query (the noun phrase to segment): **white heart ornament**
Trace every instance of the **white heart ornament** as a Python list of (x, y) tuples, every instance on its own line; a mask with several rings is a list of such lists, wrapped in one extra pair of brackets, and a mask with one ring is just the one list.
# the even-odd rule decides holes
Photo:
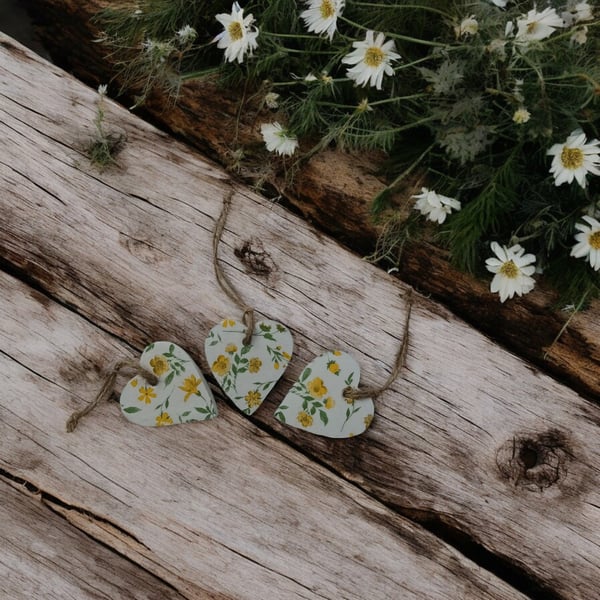
[(362, 434), (370, 425), (374, 415), (374, 405), (372, 399), (347, 400), (342, 393), (346, 387), (356, 387), (360, 379), (360, 367), (351, 355), (338, 351), (329, 351), (316, 358), (307, 365), (276, 411), (274, 416), (281, 422), (317, 435), (333, 438), (347, 438)]
[(245, 326), (243, 322), (232, 319), (226, 319), (212, 328), (205, 342), (205, 354), (212, 373), (225, 393), (243, 413), (250, 415), (254, 413), (283, 374), (291, 358), (293, 347), (293, 341), (290, 331), (283, 325), (274, 321), (264, 320), (255, 324), (250, 345), (244, 346)]
[(141, 376), (133, 377), (123, 389), (120, 397), (121, 411), (127, 419), (137, 424), (145, 426), (166, 426), (201, 421), (216, 417), (218, 412), (213, 395), (202, 374), (193, 360), (182, 348), (170, 342), (161, 341), (152, 343), (145, 348), (140, 358), (140, 365), (157, 376), (158, 382), (153, 387)]

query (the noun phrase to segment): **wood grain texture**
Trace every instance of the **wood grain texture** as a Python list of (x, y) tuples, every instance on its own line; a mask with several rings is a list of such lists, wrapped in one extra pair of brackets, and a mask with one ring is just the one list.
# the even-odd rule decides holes
[(32, 495), (24, 490), (18, 491), (0, 478), (0, 541), (2, 549), (0, 561), (0, 592), (3, 598), (14, 600), (29, 600), (40, 598), (47, 600), (62, 600), (69, 598), (80, 600), (122, 600), (185, 600), (183, 596), (152, 575), (121, 556), (94, 541), (43, 505), (38, 495)]
[[(254, 110), (243, 110), (237, 123), (241, 93), (220, 88), (208, 82), (190, 82), (185, 84), (175, 106), (160, 90), (149, 97), (143, 112), (163, 127), (227, 165), (231, 165), (233, 152), (243, 143), (247, 155), (255, 157), (255, 169), (251, 166), (243, 167), (241, 175), (248, 181), (264, 178), (310, 221), (358, 252), (371, 254), (379, 232), (369, 215), (371, 200), (386, 184), (378, 174), (381, 157), (373, 154), (329, 151), (317, 155), (301, 168), (292, 186), (287, 186), (281, 173), (273, 169), (264, 171), (265, 155), (259, 127), (262, 118), (272, 118), (271, 114), (262, 116)], [(489, 291), (489, 282), (478, 280), (452, 267), (445, 251), (429, 243), (419, 243), (406, 247), (400, 267), (400, 277), (426, 294), (430, 294), (482, 331), (586, 394), (600, 401), (600, 300), (595, 301), (584, 314), (576, 315), (557, 342), (552, 344), (570, 315), (555, 309), (556, 295), (540, 281), (535, 290), (523, 298), (502, 304)], [(91, 85), (112, 81), (117, 88), (118, 78), (103, 46), (92, 41), (101, 36), (91, 20), (101, 9), (110, 4), (107, 0), (26, 0), (35, 18), (39, 21), (41, 34), (56, 61)], [(411, 203), (409, 190), (398, 194), (396, 201), (406, 212)], [(78, 52), (72, 53), (73, 40), (77, 40)]]
[[(469, 598), (510, 599), (523, 597), (491, 574), (471, 563), (450, 547), (295, 450), (267, 434), (226, 406), (215, 421), (176, 428), (151, 429), (134, 426), (119, 416), (115, 404), (105, 404), (73, 435), (63, 431), (68, 410), (84, 401), (96, 380), (94, 370), (81, 367), (132, 353), (130, 349), (69, 310), (5, 274), (0, 274), (3, 331), (0, 341), (0, 366), (9, 379), (0, 403), (1, 467), (60, 501), (60, 512), (84, 531), (161, 578), (186, 598), (357, 598)], [(24, 555), (25, 571), (33, 567), (31, 559)], [(40, 516), (36, 525), (39, 531), (45, 526)]]
[[(189, 350), (206, 372), (199, 349), (211, 325), (238, 312), (215, 285), (211, 261), (211, 232), (230, 183), (220, 170), (114, 104), (107, 105), (108, 122), (126, 132), (128, 140), (116, 168), (100, 174), (88, 164), (80, 149), (91, 129), (95, 95), (72, 78), (4, 42), (0, 59), (10, 67), (0, 75), (0, 180), (7, 194), (2, 198), (0, 252), (6, 266), (115, 338), (83, 331), (83, 319), (40, 316), (18, 296), (7, 301), (0, 322), (14, 323), (5, 334), (5, 372), (15, 373), (8, 397), (27, 398), (14, 416), (10, 405), (2, 412), (12, 436), (5, 464), (43, 489), (63, 486), (85, 507), (93, 487), (95, 514), (128, 523), (143, 544), (171, 556), (182, 536), (236, 567), (226, 590), (211, 578), (207, 584), (226, 594), (243, 587), (249, 565), (237, 562), (220, 544), (223, 533), (208, 515), (232, 519), (222, 502), (233, 489), (239, 494), (233, 513), (261, 498), (256, 532), (241, 516), (236, 522), (244, 535), (232, 553), (262, 565), (252, 577), (267, 589), (275, 569), (288, 583), (284, 593), (297, 594), (290, 571), (281, 571), (291, 555), (306, 556), (294, 537), (303, 534), (309, 545), (325, 507), (369, 506), (363, 525), (382, 529), (362, 530), (353, 523), (332, 521), (319, 539), (350, 560), (346, 535), (362, 542), (389, 538), (391, 556), (402, 555), (396, 517), (378, 501), (416, 519), (441, 523), (515, 566), (555, 598), (594, 598), (600, 559), (600, 408), (506, 352), (435, 303), (420, 296), (413, 311), (407, 368), (393, 387), (376, 401), (376, 420), (366, 435), (347, 441), (326, 440), (280, 425), (271, 413), (305, 363), (327, 347), (351, 351), (362, 366), (364, 383), (376, 385), (386, 379), (402, 333), (404, 285), (312, 230), (306, 223), (245, 189), (238, 187), (220, 251), (224, 269), (263, 316), (284, 321), (295, 335), (296, 355), (285, 378), (251, 421), (222, 405), (222, 418), (198, 428), (146, 433), (125, 424), (108, 405), (89, 417), (72, 436), (62, 436), (62, 424), (70, 411), (86, 402), (98, 388), (103, 365), (156, 339), (169, 339)], [(252, 236), (260, 238), (274, 265), (268, 278), (248, 273), (234, 251)], [(356, 579), (369, 586), (388, 585), (404, 588), (391, 557), (383, 568), (374, 549)], [(151, 461), (141, 473), (106, 460), (101, 449), (121, 448), (119, 456)], [(151, 470), (167, 491), (159, 491), (152, 515), (138, 491), (148, 486)], [(202, 533), (177, 531), (162, 510), (179, 510), (176, 520), (202, 520)], [(292, 523), (272, 519), (289, 505), (303, 515)], [(322, 567), (319, 592), (327, 596), (335, 588)], [(204, 478), (215, 471), (218, 491), (202, 487)], [(40, 446), (50, 448), (48, 460), (33, 466)], [(56, 339), (41, 325), (60, 321)], [(304, 582), (318, 565), (302, 563)], [(35, 414), (43, 408), (45, 428), (40, 431)], [(418, 556), (432, 556), (429, 537)], [(182, 471), (181, 461), (191, 463), (195, 476)], [(296, 531), (282, 537), (276, 523)], [(35, 307), (54, 304), (34, 295)], [(169, 501), (184, 489), (187, 501)], [(361, 588), (354, 579), (347, 597)], [(192, 581), (199, 574), (186, 562)], [(45, 392), (39, 386), (46, 381), (55, 383)], [(75, 456), (79, 467), (63, 465)], [(415, 590), (385, 597), (409, 597)], [(210, 455), (197, 457), (202, 448), (210, 448)], [(168, 451), (176, 443), (177, 461)]]

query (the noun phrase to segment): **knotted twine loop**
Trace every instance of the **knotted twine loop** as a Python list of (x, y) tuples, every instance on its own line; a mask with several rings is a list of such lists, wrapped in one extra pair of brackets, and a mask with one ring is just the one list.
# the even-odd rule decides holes
[(399, 374), (405, 363), (408, 348), (409, 336), (409, 325), (413, 301), (412, 289), (409, 288), (406, 299), (407, 309), (404, 326), (404, 334), (395, 361), (392, 371), (382, 387), (376, 388), (370, 388), (366, 387), (356, 388), (349, 386), (343, 390), (343, 397), (349, 400), (357, 400), (369, 398), (374, 398), (389, 389)]
[(113, 389), (117, 377), (119, 373), (127, 369), (144, 378), (152, 387), (158, 383), (158, 378), (152, 373), (144, 368), (137, 362), (131, 359), (119, 361), (115, 363), (107, 375), (102, 386), (95, 399), (82, 409), (73, 412), (66, 423), (66, 431), (70, 433), (74, 431), (81, 419), (90, 412), (103, 401), (109, 397)]
[(233, 191), (230, 191), (223, 201), (222, 211), (215, 225), (213, 236), (213, 265), (216, 278), (219, 285), (224, 292), (243, 312), (243, 320), (246, 327), (245, 337), (241, 343), (245, 346), (250, 345), (254, 328), (254, 309), (246, 304), (220, 267), (218, 259), (218, 250), (220, 242), (232, 201)]

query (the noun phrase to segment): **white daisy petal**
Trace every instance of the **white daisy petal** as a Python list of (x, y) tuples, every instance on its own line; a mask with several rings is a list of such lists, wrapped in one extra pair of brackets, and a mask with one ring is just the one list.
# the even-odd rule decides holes
[(538, 41), (547, 38), (554, 33), (555, 30), (564, 27), (564, 21), (556, 12), (554, 8), (547, 7), (543, 11), (539, 12), (534, 8), (521, 18), (517, 20), (517, 32), (514, 39), (518, 42), (527, 43), (531, 41)]
[(267, 148), (271, 152), (275, 152), (280, 155), (289, 156), (294, 153), (298, 146), (298, 141), (296, 137), (292, 135), (277, 121), (272, 123), (265, 123), (261, 125), (261, 132)]
[(299, 15), (303, 20), (308, 31), (319, 34), (326, 33), (327, 37), (331, 40), (337, 29), (337, 19), (341, 14), (345, 6), (345, 0), (308, 0), (309, 7)]
[(216, 19), (224, 27), (224, 31), (217, 35), (212, 42), (218, 42), (217, 47), (225, 50), (225, 59), (229, 62), (237, 61), (238, 63), (242, 63), (247, 52), (251, 55), (253, 50), (257, 48), (257, 43), (256, 39), (259, 33), (257, 29), (251, 25), (255, 22), (252, 13), (244, 17), (243, 10), (237, 2), (233, 2), (231, 14), (223, 13), (216, 15)]
[(443, 223), (452, 210), (460, 210), (462, 204), (455, 199), (447, 197), (425, 187), (422, 187), (420, 194), (411, 196), (416, 199), (414, 209), (419, 210), (421, 214), (425, 216), (430, 220), (439, 224)]
[(547, 155), (553, 156), (550, 172), (554, 177), (556, 187), (566, 182), (571, 183), (575, 178), (581, 187), (585, 188), (587, 184), (586, 176), (589, 172), (594, 175), (600, 175), (600, 141), (594, 140), (586, 144), (586, 134), (580, 130), (574, 130), (563, 144), (555, 144), (547, 151)]
[(491, 257), (486, 260), (486, 269), (495, 274), (490, 284), (490, 292), (499, 293), (501, 303), (515, 295), (520, 296), (529, 292), (534, 288), (535, 281), (531, 276), (535, 271), (535, 264), (536, 257), (532, 254), (524, 254), (525, 249), (518, 244), (511, 247), (501, 246), (496, 242), (491, 242), (491, 249), (498, 258)]
[(591, 216), (586, 215), (581, 218), (589, 225), (578, 223), (574, 227), (582, 232), (574, 236), (578, 243), (573, 246), (571, 250), (570, 255), (576, 258), (587, 258), (591, 266), (595, 270), (600, 270), (600, 222)]
[(364, 86), (368, 85), (381, 89), (384, 74), (389, 75), (394, 74), (390, 62), (402, 58), (395, 51), (395, 45), (393, 41), (384, 42), (385, 38), (384, 33), (379, 33), (375, 39), (373, 31), (367, 30), (364, 41), (353, 42), (354, 50), (342, 58), (342, 63), (356, 65), (347, 70), (347, 77), (355, 81), (357, 85)]

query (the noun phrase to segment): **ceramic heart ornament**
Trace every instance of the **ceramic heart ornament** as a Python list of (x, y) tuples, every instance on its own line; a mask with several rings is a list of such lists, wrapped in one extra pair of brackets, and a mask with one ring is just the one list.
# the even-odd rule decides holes
[(332, 438), (347, 438), (361, 434), (369, 427), (374, 415), (373, 399), (347, 400), (342, 393), (347, 386), (356, 387), (360, 379), (360, 367), (351, 355), (338, 351), (329, 351), (316, 358), (307, 365), (276, 411), (275, 416), (278, 420), (292, 426), (315, 434)]
[(205, 343), (205, 353), (212, 372), (222, 389), (241, 411), (249, 415), (255, 412), (286, 369), (291, 358), (293, 347), (293, 341), (290, 331), (284, 326), (274, 321), (264, 320), (256, 323), (250, 345), (244, 346), (245, 326), (243, 322), (232, 319), (226, 319), (211, 329)]
[(212, 393), (200, 371), (190, 356), (178, 346), (169, 342), (162, 341), (152, 343), (145, 348), (140, 358), (140, 365), (157, 376), (159, 382), (154, 386), (150, 385), (139, 375), (130, 380), (124, 388), (120, 397), (121, 410), (127, 419), (137, 424), (147, 426), (159, 426), (174, 425), (211, 419), (217, 416), (217, 409)]

